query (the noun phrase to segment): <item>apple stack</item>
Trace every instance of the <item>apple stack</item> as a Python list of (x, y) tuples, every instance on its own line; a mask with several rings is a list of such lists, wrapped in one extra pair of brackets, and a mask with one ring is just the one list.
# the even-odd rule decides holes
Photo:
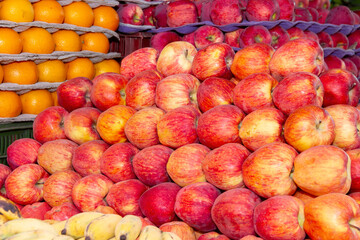
[(324, 60), (324, 51), (317, 41), (306, 38), (298, 38), (287, 42), (275, 50), (269, 43), (254, 43), (235, 52), (227, 43), (215, 43), (198, 50), (189, 42), (177, 41), (167, 44), (160, 52), (153, 48), (142, 48), (125, 57), (121, 62), (121, 73), (104, 73), (91, 80), (81, 77), (73, 78), (61, 84), (57, 89), (59, 106), (48, 108), (36, 116), (33, 126), (34, 139), (25, 138), (15, 141), (8, 149), (7, 166), (1, 164), (1, 193), (19, 206), (23, 217), (63, 220), (80, 212), (96, 211), (141, 216), (165, 231), (175, 232), (182, 239), (331, 239), (360, 239), (360, 225), (359, 188), (360, 114), (358, 104), (360, 96), (360, 82), (352, 72), (339, 68), (329, 69)]

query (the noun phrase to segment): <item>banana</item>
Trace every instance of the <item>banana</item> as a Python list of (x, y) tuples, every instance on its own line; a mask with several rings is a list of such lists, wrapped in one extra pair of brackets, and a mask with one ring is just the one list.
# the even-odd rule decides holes
[(176, 234), (172, 232), (162, 232), (162, 240), (181, 240), (181, 238)]
[(99, 217), (92, 220), (87, 226), (84, 234), (85, 238), (85, 240), (107, 240), (115, 236), (115, 228), (117, 224), (122, 218), (120, 215), (116, 214), (106, 214), (104, 215)]
[(0, 239), (4, 239), (13, 235), (23, 232), (33, 231), (37, 230), (41, 230), (49, 232), (54, 234), (55, 235), (57, 234), (56, 230), (50, 224), (38, 219), (32, 218), (20, 218), (8, 221), (0, 226)]
[(61, 235), (61, 231), (65, 228), (65, 225), (67, 220), (62, 220), (64, 221), (58, 221), (54, 223), (51, 224), (58, 234)]
[(8, 199), (2, 196), (0, 196), (0, 214), (7, 218), (9, 220), (11, 220), (21, 218), (21, 214), (19, 209), (15, 204), (15, 203)]
[(70, 236), (64, 235), (57, 235), (59, 236), (55, 236), (52, 240), (73, 240), (75, 239)]
[(84, 237), (84, 233), (87, 226), (92, 220), (105, 214), (97, 212), (82, 212), (72, 216), (68, 219), (66, 221), (64, 228), (61, 232), (62, 235), (67, 235), (72, 237), (76, 239), (83, 237)]
[(41, 229), (37, 229), (39, 230), (27, 231), (15, 234), (10, 237), (6, 238), (6, 240), (53, 240), (53, 238), (57, 236), (57, 234), (53, 232), (50, 232), (46, 230)]
[(117, 224), (115, 228), (115, 239), (118, 240), (136, 240), (139, 235), (141, 231), (142, 226), (142, 222), (140, 217), (133, 215), (125, 215)]
[(7, 219), (4, 215), (0, 214), (0, 224), (3, 224), (8, 221), (8, 217)]
[(162, 232), (158, 227), (151, 225), (146, 225), (141, 232), (139, 237), (138, 240), (162, 240)]

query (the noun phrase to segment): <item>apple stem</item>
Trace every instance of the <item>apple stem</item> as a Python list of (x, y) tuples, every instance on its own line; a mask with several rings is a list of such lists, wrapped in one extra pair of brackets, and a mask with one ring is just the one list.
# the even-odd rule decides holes
[(320, 119), (316, 124), (316, 129), (319, 129), (320, 125), (322, 122)]

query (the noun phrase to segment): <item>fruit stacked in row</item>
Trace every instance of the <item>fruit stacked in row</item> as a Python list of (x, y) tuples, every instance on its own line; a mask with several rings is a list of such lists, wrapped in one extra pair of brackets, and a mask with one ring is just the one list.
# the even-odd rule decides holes
[[(133, 215), (127, 215), (123, 217), (117, 214), (94, 212), (85, 212), (76, 214), (65, 220), (61, 221), (42, 221), (36, 218), (22, 218), (16, 206), (10, 201), (0, 196), (2, 206), (0, 210), (6, 215), (1, 215), (4, 220), (0, 226), (0, 235), (1, 239), (50, 239), (54, 240), (81, 239), (97, 240), (110, 239), (119, 240), (124, 238), (129, 239), (165, 239), (181, 240), (175, 233), (163, 231), (141, 217)], [(6, 212), (5, 209), (15, 210), (12, 213)]]
[(238, 29), (233, 31), (224, 32), (215, 26), (205, 25), (199, 27), (194, 31), (185, 35), (181, 35), (173, 31), (167, 31), (154, 34), (151, 38), (150, 43), (150, 47), (156, 48), (160, 52), (164, 46), (171, 42), (183, 40), (192, 43), (198, 50), (212, 43), (224, 42), (235, 48), (241, 48), (256, 43), (267, 43), (276, 49), (282, 45), (287, 41), (302, 37), (306, 37), (314, 40), (320, 43), (323, 48), (356, 49), (359, 49), (358, 41), (359, 43), (360, 30), (356, 30), (348, 35), (341, 32), (330, 34), (325, 31), (323, 31), (316, 33), (306, 30), (305, 31), (298, 27), (293, 27), (285, 29), (279, 25), (269, 29), (262, 25), (255, 25)]
[(243, 0), (239, 1), (233, 0), (199, 0), (195, 1), (185, 0), (180, 1), (165, 2), (155, 6), (150, 6), (143, 9), (134, 3), (120, 4), (118, 10), (120, 22), (135, 25), (152, 25), (158, 28), (165, 27), (177, 27), (198, 22), (210, 21), (216, 25), (224, 25), (243, 22), (244, 21), (270, 21), (281, 20), (296, 21), (317, 22), (322, 24), (326, 23), (339, 25), (344, 24), (354, 25), (360, 23), (359, 15), (345, 6), (337, 6), (330, 10), (330, 0), (324, 0), (299, 1), (293, 0)]
[[(199, 50), (186, 41), (171, 42), (159, 54), (155, 48), (142, 48), (125, 57), (121, 63), (121, 74), (107, 73), (98, 76), (92, 81), (83, 77), (69, 80), (57, 88), (59, 106), (46, 109), (36, 116), (33, 127), (34, 139), (17, 140), (8, 149), (8, 167), (3, 176), (3, 195), (22, 206), (22, 216), (35, 216), (35, 212), (42, 212), (39, 218), (69, 217), (79, 212), (96, 211), (117, 213), (122, 216), (135, 215), (145, 217), (158, 227), (181, 222), (200, 235), (222, 234), (231, 239), (240, 239), (249, 235), (266, 239), (282, 239), (329, 238), (340, 239), (345, 236), (359, 239), (358, 222), (360, 209), (355, 199), (359, 196), (358, 174), (360, 139), (357, 128), (360, 118), (357, 106), (360, 96), (359, 80), (345, 69), (327, 69), (321, 46), (315, 41), (303, 37), (287, 42), (276, 50), (266, 43), (255, 43), (236, 52), (226, 43), (212, 44)], [(336, 221), (326, 221), (340, 215)]]
[[(30, 84), (43, 82), (46, 83), (58, 83), (63, 82), (67, 79), (70, 79), (78, 77), (85, 77), (91, 79), (105, 72), (111, 72), (120, 73), (120, 63), (114, 59), (106, 59), (96, 63), (93, 63), (89, 58), (77, 58), (69, 62), (65, 63), (59, 60), (48, 60), (38, 64), (36, 64), (32, 61), (14, 62), (4, 65), (2, 69), (4, 77), (0, 77), (0, 84), (3, 78), (5, 83)], [(19, 116), (21, 114), (37, 114), (51, 106), (57, 106), (57, 97), (56, 90), (38, 89), (30, 90), (24, 93), (18, 93), (14, 91), (0, 91), (0, 117), (6, 118)]]

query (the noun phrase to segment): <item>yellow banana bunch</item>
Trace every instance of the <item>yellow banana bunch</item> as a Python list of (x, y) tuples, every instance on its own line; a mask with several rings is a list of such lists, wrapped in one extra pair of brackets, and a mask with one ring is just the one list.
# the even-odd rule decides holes
[(73, 237), (74, 239), (78, 239), (82, 237), (84, 237), (85, 230), (88, 224), (94, 219), (103, 215), (105, 215), (103, 213), (95, 212), (82, 212), (72, 216), (68, 219), (66, 220), (65, 225), (62, 231), (61, 232), (62, 235), (67, 235)]
[(139, 240), (162, 240), (162, 232), (158, 227), (151, 225), (146, 225), (142, 230), (138, 239)]
[(118, 240), (136, 240), (137, 238), (140, 234), (142, 226), (142, 221), (140, 217), (133, 215), (126, 215), (118, 222), (115, 228), (115, 239)]
[(87, 226), (85, 230), (84, 236), (86, 240), (107, 240), (115, 236), (115, 228), (117, 224), (122, 218), (120, 215), (114, 214), (106, 214), (104, 215), (96, 218), (91, 221)]

